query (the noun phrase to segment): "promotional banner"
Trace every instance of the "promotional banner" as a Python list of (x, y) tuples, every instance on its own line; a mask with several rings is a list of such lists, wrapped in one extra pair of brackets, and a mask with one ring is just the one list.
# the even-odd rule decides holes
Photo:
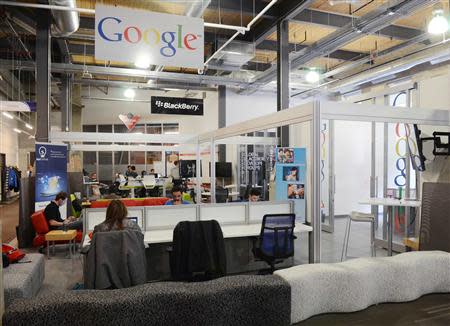
[(306, 217), (306, 208), (305, 201), (307, 192), (306, 185), (306, 148), (299, 148), (281, 147), (276, 149), (276, 200), (295, 200), (295, 211), (297, 218), (304, 220)]
[(203, 99), (182, 98), (168, 97), (161, 97), (151, 96), (151, 114), (165, 114), (188, 115), (203, 115)]
[(97, 4), (95, 11), (95, 59), (100, 60), (106, 60), (127, 62), (149, 66), (150, 64), (202, 69), (204, 65), (204, 19), (174, 15), (120, 7)]
[[(56, 194), (62, 191), (68, 192), (67, 161), (67, 145), (56, 145), (45, 143), (36, 143), (35, 147), (36, 157), (35, 167), (36, 167), (35, 200), (35, 210), (37, 211), (45, 208), (48, 203), (55, 198)], [(66, 215), (66, 211), (63, 206), (60, 209), (63, 219)]]
[(138, 115), (134, 115), (131, 113), (126, 114), (128, 115), (121, 114), (119, 115), (119, 119), (124, 123), (128, 130), (133, 130), (137, 123), (140, 119), (140, 116)]

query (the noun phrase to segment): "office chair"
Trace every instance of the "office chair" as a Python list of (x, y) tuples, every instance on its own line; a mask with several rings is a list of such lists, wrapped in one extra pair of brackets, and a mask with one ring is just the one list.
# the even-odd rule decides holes
[(173, 232), (173, 245), (167, 249), (169, 253), (170, 267), (172, 280), (179, 281), (203, 281), (218, 278), (226, 275), (226, 258), (223, 234), (219, 223), (215, 220), (207, 221), (183, 221), (178, 223)]
[(275, 264), (281, 263), (283, 261), (287, 258), (294, 256), (294, 239), (297, 239), (294, 235), (295, 221), (295, 214), (268, 214), (263, 217), (260, 236), (254, 241), (253, 252), (254, 256), (266, 262), (270, 267), (270, 273), (275, 272)]
[(215, 195), (216, 199), (216, 203), (226, 203), (228, 200), (229, 194), (229, 190), (226, 188), (220, 187), (216, 187), (216, 193)]

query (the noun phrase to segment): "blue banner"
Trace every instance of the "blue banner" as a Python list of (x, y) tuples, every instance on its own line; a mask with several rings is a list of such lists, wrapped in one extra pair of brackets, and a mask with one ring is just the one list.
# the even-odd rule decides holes
[(306, 184), (306, 149), (304, 148), (280, 147), (276, 149), (276, 200), (294, 200), (296, 217), (303, 221), (306, 217), (306, 197), (307, 193)]
[(44, 143), (36, 143), (35, 147), (36, 159), (36, 171), (35, 194), (35, 209), (38, 210), (43, 209), (50, 201), (54, 199), (56, 194), (62, 191), (67, 192), (68, 190), (67, 165), (67, 145), (55, 145)]

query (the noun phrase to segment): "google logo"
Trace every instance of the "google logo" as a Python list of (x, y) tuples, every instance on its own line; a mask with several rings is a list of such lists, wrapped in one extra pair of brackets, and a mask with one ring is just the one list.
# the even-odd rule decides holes
[[(197, 49), (195, 44), (202, 36), (191, 33), (183, 33), (183, 25), (177, 25), (177, 31), (166, 31), (162, 32), (154, 27), (146, 28), (141, 28), (137, 26), (129, 26), (123, 27), (123, 31), (120, 27), (122, 20), (116, 17), (108, 16), (110, 17), (105, 17), (100, 20), (97, 27), (99, 36), (106, 41), (111, 42), (126, 42), (132, 44), (138, 44), (143, 43), (149, 46), (157, 46), (162, 45), (159, 51), (162, 56), (167, 57), (172, 57), (176, 55), (178, 49), (187, 49), (185, 50), (193, 51)], [(107, 35), (105, 32), (105, 24), (108, 24), (108, 29), (111, 29), (110, 24), (113, 24), (121, 30)]]

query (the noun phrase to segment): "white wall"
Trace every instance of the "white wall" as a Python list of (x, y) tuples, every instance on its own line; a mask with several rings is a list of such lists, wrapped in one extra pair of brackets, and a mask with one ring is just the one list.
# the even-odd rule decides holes
[[(170, 115), (155, 114), (151, 114), (149, 102), (113, 101), (108, 101), (82, 98), (82, 104), (84, 107), (82, 111), (82, 124), (123, 124), (117, 115), (130, 113), (140, 115), (141, 119), (138, 123), (152, 122), (159, 123), (179, 123), (180, 130), (180, 134), (197, 134), (217, 129), (218, 125), (218, 99), (217, 92), (213, 91), (208, 91), (204, 100), (204, 116), (198, 116)], [(151, 96), (184, 97), (185, 91), (172, 91), (166, 92), (160, 91), (140, 90), (136, 90), (136, 100), (145, 100), (150, 101)], [(126, 99), (123, 95), (124, 89), (120, 88), (109, 88), (108, 96), (94, 88), (90, 88), (90, 97), (113, 98), (117, 98)], [(201, 98), (203, 93), (199, 90), (197, 98)], [(84, 96), (88, 95), (88, 91), (83, 92)]]
[(13, 128), (16, 128), (18, 124), (16, 120), (11, 120), (0, 113), (0, 153), (6, 154), (6, 164), (10, 166), (18, 166), (19, 162), (19, 134), (13, 131)]

